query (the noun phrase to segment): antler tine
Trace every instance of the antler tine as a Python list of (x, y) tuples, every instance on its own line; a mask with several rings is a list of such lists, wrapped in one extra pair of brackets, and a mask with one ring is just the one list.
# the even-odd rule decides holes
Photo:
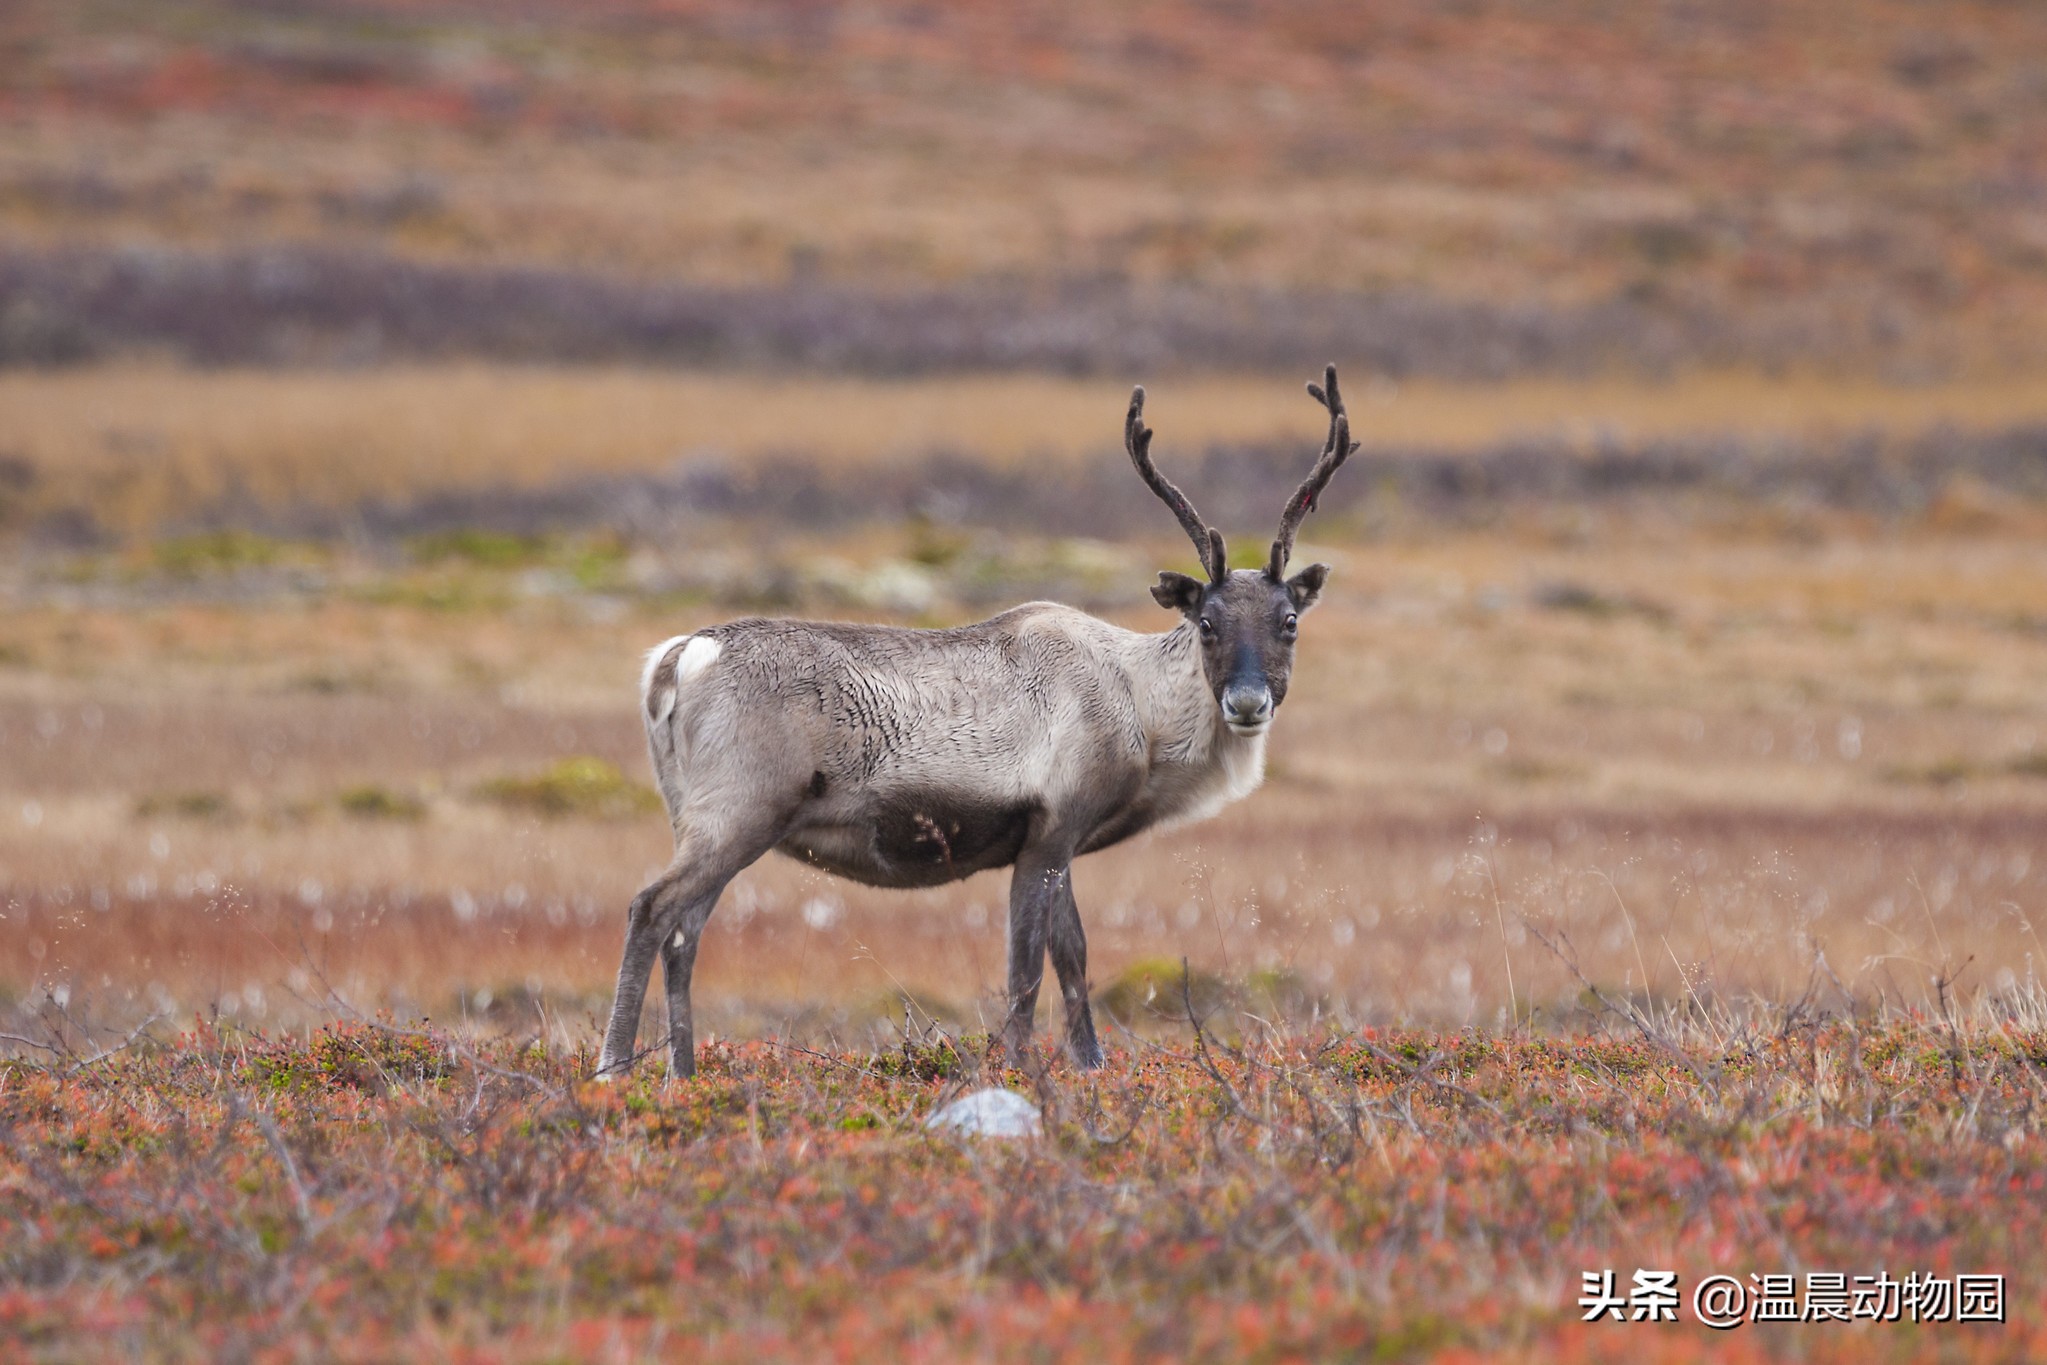
[(1226, 551), (1222, 535), (1201, 518), (1181, 491), (1158, 471), (1150, 456), (1151, 430), (1143, 424), (1141, 416), (1146, 393), (1141, 385), (1134, 388), (1126, 422), (1126, 447), (1138, 472), (1148, 486), (1172, 511), (1192, 541), (1211, 582), (1220, 583), (1226, 575)]
[(1324, 445), (1325, 453), (1334, 446), (1336, 421), (1347, 412), (1339, 392), (1336, 369), (1333, 363), (1326, 365), (1323, 384), (1319, 385), (1310, 380), (1306, 386), (1309, 394), (1325, 407), (1330, 417), (1330, 429)]
[(1351, 441), (1348, 417), (1339, 391), (1335, 365), (1326, 366), (1323, 384), (1308, 383), (1306, 391), (1328, 410), (1330, 423), (1327, 439), (1314, 467), (1290, 500), (1283, 514), (1278, 535), (1273, 544), (1268, 574), (1276, 580), (1283, 577), (1300, 523), (1316, 505), (1320, 494), (1338, 467), (1359, 447)]

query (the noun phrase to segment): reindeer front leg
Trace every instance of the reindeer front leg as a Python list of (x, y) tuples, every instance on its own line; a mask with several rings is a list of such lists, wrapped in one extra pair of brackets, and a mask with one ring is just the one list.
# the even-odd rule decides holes
[(1087, 973), (1087, 944), (1073, 889), (1070, 869), (1064, 869), (1058, 880), (1058, 893), (1051, 905), (1046, 935), (1048, 950), (1058, 977), (1063, 999), (1069, 1052), (1078, 1066), (1089, 1071), (1102, 1066), (1104, 1058), (1093, 1025)]
[(1052, 909), (1069, 874), (1065, 860), (1036, 856), (1028, 848), (1016, 863), (1012, 876), (1009, 905), (1008, 1015), (999, 1040), (1014, 1062), (1021, 1060), (1029, 1047), (1034, 1029), (1034, 1017), (1045, 965), (1047, 929)]
[(1011, 883), (1009, 922), (1009, 1010), (1001, 1041), (1012, 1058), (1020, 1058), (1029, 1046), (1048, 947), (1059, 978), (1064, 1004), (1069, 1048), (1077, 1065), (1091, 1069), (1100, 1065), (1103, 1057), (1095, 1034), (1087, 991), (1085, 937), (1072, 889), (1069, 850), (1028, 850), (1019, 858)]

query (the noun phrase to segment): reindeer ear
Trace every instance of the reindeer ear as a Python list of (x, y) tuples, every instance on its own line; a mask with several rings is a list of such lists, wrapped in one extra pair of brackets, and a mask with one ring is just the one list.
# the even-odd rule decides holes
[(1329, 565), (1314, 562), (1286, 581), (1286, 587), (1297, 612), (1305, 612), (1316, 602), (1326, 581), (1329, 571)]
[(1199, 610), (1204, 590), (1203, 582), (1187, 575), (1170, 571), (1161, 571), (1159, 581), (1151, 590), (1151, 594), (1161, 606), (1191, 615)]

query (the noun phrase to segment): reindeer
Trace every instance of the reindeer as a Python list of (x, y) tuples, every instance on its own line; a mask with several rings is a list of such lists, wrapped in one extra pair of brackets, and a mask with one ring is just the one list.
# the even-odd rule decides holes
[(1313, 469), (1286, 506), (1264, 567), (1229, 571), (1224, 538), (1153, 465), (1142, 387), (1134, 389), (1124, 429), (1133, 466), (1193, 540), (1207, 578), (1162, 571), (1151, 595), (1183, 619), (1161, 635), (1131, 632), (1064, 605), (1034, 601), (973, 625), (939, 631), (752, 617), (664, 641), (647, 655), (640, 695), (653, 768), (672, 823), (675, 853), (669, 866), (634, 898), (598, 1075), (619, 1075), (631, 1066), (645, 991), (657, 952), (665, 969), (670, 1077), (694, 1074), (690, 983), (701, 935), (722, 890), (737, 873), (772, 849), (860, 883), (893, 888), (930, 887), (1010, 865), (1007, 1015), (998, 1043), (1018, 1057), (1028, 1046), (1048, 949), (1063, 999), (1068, 1049), (1083, 1069), (1103, 1063), (1090, 1009), (1085, 936), (1071, 881), (1071, 861), (1142, 832), (1206, 818), (1260, 785), (1269, 727), (1288, 690), (1299, 619), (1318, 599), (1330, 570), (1320, 562), (1285, 576), (1297, 529), (1353, 446), (1333, 364), (1309, 391), (1328, 411), (1328, 436)]

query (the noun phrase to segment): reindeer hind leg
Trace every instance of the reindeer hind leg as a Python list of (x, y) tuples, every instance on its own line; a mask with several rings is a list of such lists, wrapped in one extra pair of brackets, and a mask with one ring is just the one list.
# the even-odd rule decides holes
[(626, 1073), (634, 1061), (640, 1016), (655, 957), (659, 954), (668, 905), (689, 871), (679, 859), (634, 897), (628, 912), (626, 939), (616, 982), (612, 1009), (597, 1070), (600, 1079)]
[(683, 905), (676, 927), (663, 938), (661, 947), (666, 998), (670, 1080), (688, 1077), (695, 1073), (693, 1012), (690, 993), (692, 976), (701, 934), (724, 887), (722, 883)]
[(636, 896), (629, 911), (627, 935), (597, 1074), (601, 1077), (625, 1073), (636, 1059), (635, 1047), (642, 1008), (656, 956), (663, 961), (668, 1010), (671, 1075), (688, 1075), (694, 1071), (693, 1034), (689, 989), (699, 939), (720, 895), (733, 876), (760, 856), (772, 842), (730, 841), (706, 848), (702, 840), (686, 836), (678, 841), (678, 855), (668, 868)]

